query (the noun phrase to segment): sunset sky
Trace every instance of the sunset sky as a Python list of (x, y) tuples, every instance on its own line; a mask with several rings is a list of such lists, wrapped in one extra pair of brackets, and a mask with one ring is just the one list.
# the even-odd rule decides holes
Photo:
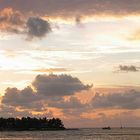
[(140, 126), (140, 0), (0, 0), (0, 88), (0, 117), (20, 117), (24, 116), (45, 117), (58, 117), (62, 119), (67, 127), (86, 127), (121, 126), (119, 125), (136, 127)]

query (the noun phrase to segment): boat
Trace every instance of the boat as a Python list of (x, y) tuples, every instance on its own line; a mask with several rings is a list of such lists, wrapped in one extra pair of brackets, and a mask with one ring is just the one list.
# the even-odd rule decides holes
[(101, 129), (107, 130), (111, 130), (111, 127), (109, 125), (108, 127), (104, 127)]

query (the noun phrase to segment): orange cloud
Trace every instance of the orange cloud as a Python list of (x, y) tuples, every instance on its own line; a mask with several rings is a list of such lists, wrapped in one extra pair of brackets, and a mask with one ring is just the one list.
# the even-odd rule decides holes
[(4, 8), (4, 9), (0, 11), (0, 30), (5, 31), (13, 32), (17, 33), (18, 31), (17, 27), (18, 28), (21, 28), (22, 27), (24, 23), (24, 19), (22, 14), (18, 11), (16, 10), (11, 9), (13, 8)]
[[(107, 16), (122, 17), (132, 15), (138, 15), (140, 14), (140, 10), (138, 6), (140, 3), (140, 1), (138, 0), (93, 0), (64, 0), (44, 0), (40, 1), (36, 0), (29, 0), (31, 1), (25, 0), (15, 0), (13, 4), (13, 1), (3, 0), (2, 2), (1, 0), (0, 8), (2, 9), (8, 6), (18, 10), (27, 15), (29, 14), (32, 15), (37, 15), (55, 17), (61, 17), (66, 19), (71, 18), (75, 18), (76, 21), (77, 19), (77, 17), (84, 17), (99, 16), (103, 16), (101, 17)], [(27, 5), (29, 6), (24, 6)]]

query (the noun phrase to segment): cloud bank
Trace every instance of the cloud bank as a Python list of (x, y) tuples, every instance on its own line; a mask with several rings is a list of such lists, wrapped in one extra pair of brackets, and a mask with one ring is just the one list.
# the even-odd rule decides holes
[[(85, 105), (76, 97), (74, 96), (78, 91), (79, 93), (85, 90), (87, 91), (93, 86), (85, 85), (77, 78), (69, 75), (56, 75), (50, 74), (52, 75), (38, 75), (33, 82), (31, 87), (27, 87), (22, 90), (17, 89), (16, 87), (14, 88), (9, 88), (5, 91), (5, 95), (2, 98), (1, 103), (1, 116), (4, 111), (5, 113), (5, 109), (8, 110), (12, 109), (11, 115), (12, 114), (18, 114), (14, 112), (23, 112), (24, 115), (25, 110), (27, 115), (27, 113), (33, 116), (32, 112), (44, 113), (48, 108), (68, 109), (84, 108)], [(66, 101), (64, 97), (69, 97), (68, 101), (67, 99)]]
[[(91, 122), (98, 123), (102, 120), (103, 122), (110, 121), (110, 123), (112, 118), (112, 124), (116, 123), (114, 118), (118, 118), (118, 112), (121, 112), (121, 116), (128, 119), (126, 115), (122, 112), (131, 112), (128, 114), (132, 114), (133, 118), (140, 118), (135, 115), (135, 111), (140, 110), (140, 92), (135, 90), (131, 90), (124, 92), (118, 92), (118, 89), (116, 89), (116, 92), (108, 93), (102, 94), (104, 93), (97, 93), (91, 97), (90, 101), (84, 102), (78, 98), (76, 92), (80, 97), (82, 94), (82, 90), (87, 91), (83, 94), (86, 94), (90, 92), (92, 86), (83, 84), (78, 78), (67, 75), (54, 75), (38, 75), (35, 79), (31, 84), (32, 85), (20, 90), (15, 87), (13, 88), (7, 88), (4, 95), (1, 98), (0, 112), (2, 117), (28, 116), (45, 117), (43, 116), (52, 117), (56, 117), (56, 115), (63, 118), (71, 127), (71, 123), (73, 120), (73, 124), (80, 126), (81, 125), (77, 123), (85, 122), (88, 126), (89, 121), (89, 127)], [(115, 110), (115, 115), (111, 114)]]
[(6, 32), (14, 33), (19, 34), (24, 34), (26, 33), (30, 39), (34, 38), (42, 38), (48, 33), (52, 31), (49, 21), (53, 19), (53, 20), (58, 19), (62, 19), (66, 21), (68, 20), (72, 20), (77, 23), (79, 24), (80, 22), (86, 18), (97, 17), (103, 18), (107, 16), (108, 17), (122, 17), (134, 15), (140, 15), (140, 1), (138, 0), (70, 0), (72, 1), (66, 0), (40, 0), (42, 1), (34, 0), (29, 0), (31, 1), (25, 0), (14, 0), (14, 2), (9, 0), (1, 0), (0, 3), (0, 30)]
[[(95, 96), (91, 97), (91, 98), (90, 102), (86, 103), (82, 103), (80, 99), (76, 97), (76, 93), (80, 93), (83, 91), (87, 91), (89, 90), (93, 87), (89, 85), (84, 85), (78, 78), (70, 76), (71, 75), (56, 75), (50, 74), (52, 75), (38, 75), (33, 82), (32, 85), (27, 87), (22, 90), (17, 89), (16, 87), (14, 88), (7, 88), (3, 97), (2, 98), (1, 102), (3, 106), (10, 107), (18, 108), (23, 109), (30, 112), (32, 110), (41, 112), (48, 107), (63, 109), (65, 112), (67, 108), (68, 109), (84, 109), (81, 111), (84, 111), (92, 109), (102, 109), (106, 108), (117, 109), (140, 109), (140, 92), (135, 90), (131, 90), (126, 92), (115, 92), (108, 94), (96, 93)], [(64, 98), (67, 97), (66, 99)]]
[(72, 1), (66, 0), (40, 0), (42, 1), (34, 0), (29, 0), (31, 1), (26, 0), (22, 1), (23, 0), (14, 0), (14, 2), (9, 0), (1, 0), (0, 3), (0, 8), (2, 9), (6, 7), (11, 7), (25, 13), (31, 13), (50, 16), (57, 17), (74, 17), (78, 15), (82, 16), (99, 15), (99, 14), (104, 15), (114, 15), (118, 16), (131, 15), (139, 14), (140, 12), (140, 1), (138, 0), (94, 0), (70, 0)]
[(96, 94), (92, 101), (92, 104), (94, 108), (107, 108), (122, 109), (140, 109), (140, 92), (133, 90), (129, 90), (131, 91), (120, 93), (116, 93), (108, 94), (108, 95), (96, 93)]

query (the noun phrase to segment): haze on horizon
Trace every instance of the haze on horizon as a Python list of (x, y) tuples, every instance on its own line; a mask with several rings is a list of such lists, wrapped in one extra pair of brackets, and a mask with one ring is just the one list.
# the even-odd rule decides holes
[(26, 116), (45, 117), (58, 117), (62, 119), (67, 127), (85, 127), (120, 126), (120, 120), (125, 127), (140, 127), (140, 37), (140, 0), (39, 0), (0, 0), (0, 87), (0, 97), (1, 101), (0, 108), (0, 116), (5, 117), (21, 117)]

